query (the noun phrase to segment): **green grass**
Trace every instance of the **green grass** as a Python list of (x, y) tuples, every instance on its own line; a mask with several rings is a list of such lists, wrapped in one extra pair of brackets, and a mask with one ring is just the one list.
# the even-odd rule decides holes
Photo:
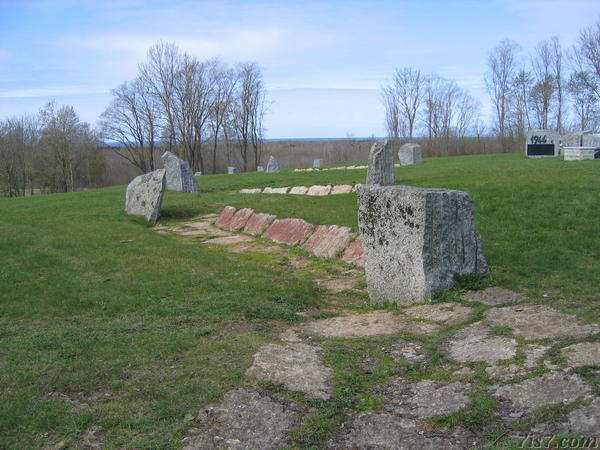
[[(156, 234), (142, 220), (123, 214), (124, 186), (85, 192), (0, 200), (0, 448), (36, 448), (64, 441), (66, 446), (76, 446), (86, 429), (101, 425), (100, 437), (108, 447), (177, 448), (199, 409), (220, 398), (224, 392), (247, 383), (245, 372), (255, 351), (265, 342), (273, 342), (281, 328), (299, 319), (295, 312), (326, 306), (330, 296), (315, 288), (312, 270), (329, 270), (331, 262), (316, 263), (308, 270), (292, 270), (283, 257), (235, 255), (196, 244), (193, 240)], [(396, 169), (398, 184), (459, 189), (469, 192), (475, 202), (477, 227), (482, 234), (492, 276), (491, 280), (462, 279), (461, 289), (495, 283), (526, 293), (532, 298), (597, 322), (600, 310), (598, 297), (600, 246), (599, 161), (566, 162), (556, 159), (527, 160), (518, 154), (427, 159), (420, 165)], [(280, 195), (239, 195), (239, 188), (364, 182), (365, 170), (295, 173), (288, 170), (277, 174), (255, 173), (199, 177), (202, 195), (165, 194), (162, 223), (173, 223), (200, 213), (218, 212), (227, 204), (288, 217), (301, 217), (315, 224), (338, 224), (357, 228), (355, 194), (324, 197)], [(350, 409), (378, 409), (380, 400), (367, 394), (368, 387), (389, 377), (392, 369), (384, 361), (376, 373), (363, 375), (353, 351), (376, 353), (373, 341), (346, 347), (341, 343), (324, 343), (329, 363), (337, 370), (333, 400), (319, 405), (295, 434), (299, 446), (317, 445), (331, 433)], [(480, 429), (495, 406), (483, 395), (473, 399), (472, 412), (485, 412), (483, 422), (467, 411), (446, 420)], [(447, 377), (445, 356), (435, 354), (429, 368), (408, 370), (415, 380), (426, 376)], [(355, 310), (366, 308), (365, 298), (337, 296)], [(89, 406), (77, 406), (48, 395), (55, 391)], [(431, 353), (446, 334), (428, 341)], [(461, 300), (457, 290), (444, 294), (447, 300)]]

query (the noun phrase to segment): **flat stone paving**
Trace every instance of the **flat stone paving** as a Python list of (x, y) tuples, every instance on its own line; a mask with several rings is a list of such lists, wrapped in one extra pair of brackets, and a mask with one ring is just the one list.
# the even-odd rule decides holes
[(416, 363), (420, 363), (424, 362), (428, 359), (428, 355), (425, 353), (424, 344), (415, 342), (410, 342), (402, 340), (399, 340), (383, 350), (383, 353), (391, 356), (395, 361), (408, 361)]
[(461, 329), (448, 343), (445, 347), (451, 358), (463, 362), (493, 362), (502, 360), (513, 359), (516, 355), (517, 343), (514, 339), (502, 336), (495, 336), (490, 328), (480, 322), (476, 322)]
[(490, 306), (494, 306), (526, 300), (527, 296), (501, 287), (491, 287), (480, 291), (469, 291), (464, 295), (465, 299), (486, 304)]
[(566, 347), (562, 349), (562, 354), (566, 359), (569, 366), (574, 367), (580, 367), (588, 365), (600, 365), (600, 342), (583, 342)]
[(412, 317), (448, 324), (455, 324), (467, 320), (472, 312), (472, 308), (461, 305), (457, 303), (446, 302), (436, 304), (415, 306), (405, 309), (404, 313)]

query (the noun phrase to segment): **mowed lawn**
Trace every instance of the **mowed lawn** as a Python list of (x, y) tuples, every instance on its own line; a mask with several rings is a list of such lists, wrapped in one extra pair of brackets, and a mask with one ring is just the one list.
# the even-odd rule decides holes
[[(141, 219), (124, 215), (124, 186), (93, 191), (0, 200), (0, 448), (37, 448), (45, 446), (76, 446), (90, 428), (101, 427), (101, 437), (108, 447), (178, 448), (199, 409), (246, 382), (244, 373), (259, 345), (275, 339), (281, 326), (300, 320), (297, 312), (326, 305), (326, 298), (305, 273), (280, 265), (245, 258), (152, 231)], [(475, 201), (477, 227), (484, 237), (484, 251), (491, 268), (490, 282), (520, 291), (533, 299), (593, 321), (600, 321), (600, 161), (565, 162), (560, 159), (526, 159), (522, 155), (508, 154), (428, 159), (416, 166), (397, 168), (397, 184), (466, 190)], [(162, 223), (174, 223), (201, 213), (219, 212), (223, 206), (249, 207), (281, 217), (299, 217), (315, 224), (338, 224), (357, 228), (355, 194), (321, 197), (237, 194), (240, 188), (365, 182), (365, 169), (298, 173), (286, 170), (278, 174), (255, 173), (198, 177), (203, 194), (190, 195), (168, 192), (164, 199)]]

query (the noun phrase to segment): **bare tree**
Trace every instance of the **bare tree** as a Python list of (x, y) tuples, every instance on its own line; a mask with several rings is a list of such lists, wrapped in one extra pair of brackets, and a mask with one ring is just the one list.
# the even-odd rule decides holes
[(536, 126), (543, 129), (549, 128), (549, 118), (552, 106), (553, 98), (555, 93), (556, 81), (552, 71), (552, 63), (553, 59), (551, 45), (546, 41), (542, 41), (537, 44), (535, 53), (532, 57), (532, 67), (535, 78), (535, 82), (531, 91), (531, 104), (535, 114), (536, 122)]
[(0, 187), (5, 195), (12, 197), (25, 195), (27, 187), (30, 186), (30, 193), (33, 193), (33, 160), (38, 139), (38, 129), (34, 119), (30, 117), (25, 116), (17, 118), (10, 118), (0, 123)]
[(561, 45), (557, 36), (554, 36), (551, 40), (552, 59), (551, 64), (555, 84), (556, 100), (556, 129), (559, 133), (559, 134), (563, 132), (563, 114), (564, 92), (565, 87), (564, 79), (563, 54)]
[(159, 134), (160, 108), (155, 99), (150, 93), (146, 79), (139, 77), (130, 83), (126, 82), (110, 92), (114, 98), (101, 116), (100, 123), (103, 137), (119, 144), (115, 149), (117, 153), (144, 173), (155, 169), (154, 153), (158, 144)]
[(217, 167), (217, 156), (219, 140), (221, 135), (226, 142), (228, 141), (227, 126), (233, 103), (233, 97), (236, 86), (235, 72), (227, 68), (215, 59), (210, 65), (209, 73), (210, 83), (213, 87), (213, 100), (210, 115), (210, 121), (209, 125), (211, 129), (213, 142), (212, 151), (212, 174), (216, 173)]
[(389, 138), (399, 140), (401, 136), (401, 129), (403, 128), (401, 123), (399, 102), (393, 85), (383, 86), (381, 93), (381, 97), (385, 110), (385, 119), (387, 134)]
[(501, 140), (503, 150), (506, 151), (508, 146), (507, 138), (510, 134), (509, 123), (511, 100), (510, 95), (513, 81), (516, 74), (516, 62), (519, 46), (514, 41), (508, 40), (504, 40), (488, 55), (488, 64), (489, 70), (485, 76), (485, 80), (486, 86), (494, 107), (496, 118), (495, 117), (498, 135)]
[(403, 68), (396, 71), (393, 82), (382, 89), (382, 97), (386, 110), (386, 122), (389, 136), (398, 139), (401, 137), (401, 130), (406, 129), (402, 134), (412, 140), (414, 133), (417, 115), (423, 96), (425, 78), (420, 71), (410, 68)]
[(580, 80), (587, 83), (590, 90), (595, 94), (597, 98), (600, 98), (600, 19), (596, 25), (581, 31), (578, 44), (573, 48), (572, 57), (577, 72), (583, 72), (588, 75)]
[(577, 119), (577, 129), (581, 131), (589, 130), (592, 124), (598, 125), (598, 116), (600, 115), (598, 98), (595, 94), (596, 90), (595, 81), (589, 79), (589, 72), (573, 72), (570, 77), (567, 86), (567, 90), (571, 96), (573, 104), (574, 113)]

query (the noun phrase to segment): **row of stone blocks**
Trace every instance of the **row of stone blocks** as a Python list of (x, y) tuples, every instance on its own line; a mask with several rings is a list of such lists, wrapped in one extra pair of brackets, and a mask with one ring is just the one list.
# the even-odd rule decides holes
[(241, 189), (238, 193), (245, 194), (256, 194), (260, 193), (269, 194), (293, 194), (298, 195), (321, 196), (352, 193), (356, 191), (357, 186), (347, 185), (314, 185), (309, 187), (305, 186), (286, 187), (276, 188), (266, 187), (261, 190), (260, 188), (250, 189)]
[(237, 209), (231, 206), (226, 206), (218, 217), (216, 224), (221, 227), (231, 231), (242, 231), (256, 236), (260, 235), (275, 242), (292, 246), (299, 246), (315, 256), (322, 258), (332, 258), (341, 257), (346, 263), (360, 267), (364, 266), (362, 239), (354, 234), (349, 227), (333, 225), (325, 225), (315, 226), (301, 219), (292, 218), (278, 219), (273, 215), (255, 212), (249, 208)]

